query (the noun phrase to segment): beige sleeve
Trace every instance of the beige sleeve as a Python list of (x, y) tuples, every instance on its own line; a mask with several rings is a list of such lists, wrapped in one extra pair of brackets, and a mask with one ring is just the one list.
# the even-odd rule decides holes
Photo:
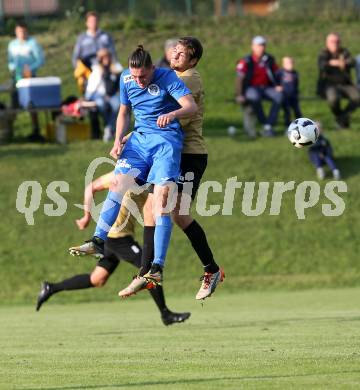
[[(185, 84), (190, 90), (196, 103), (197, 104), (198, 104), (201, 94), (201, 85), (200, 81), (198, 77), (190, 76), (182, 76), (184, 77), (180, 77), (184, 82)], [(183, 128), (187, 126), (191, 121), (192, 120), (192, 116), (189, 117), (181, 118), (180, 123)]]

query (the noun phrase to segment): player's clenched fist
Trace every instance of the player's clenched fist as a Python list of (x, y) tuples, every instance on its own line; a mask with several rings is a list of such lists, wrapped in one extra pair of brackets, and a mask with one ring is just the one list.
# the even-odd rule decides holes
[(159, 116), (157, 120), (157, 125), (161, 128), (165, 127), (173, 121), (176, 117), (176, 116), (174, 112), (169, 112), (171, 113), (164, 114)]
[(113, 146), (110, 152), (110, 156), (117, 160), (121, 152), (122, 146), (123, 146), (119, 141), (115, 141)]

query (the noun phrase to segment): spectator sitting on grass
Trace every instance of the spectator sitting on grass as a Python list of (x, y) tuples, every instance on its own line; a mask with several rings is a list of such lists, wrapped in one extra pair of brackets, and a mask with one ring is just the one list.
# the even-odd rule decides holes
[[(351, 68), (356, 64), (349, 51), (341, 46), (340, 36), (336, 33), (330, 33), (326, 39), (326, 48), (321, 51), (318, 58), (319, 73), (318, 88), (317, 92), (319, 96), (326, 98), (331, 110), (335, 117), (337, 125), (341, 128), (346, 128), (350, 127), (350, 113), (356, 109), (360, 103), (360, 93), (352, 82), (351, 77)], [(349, 100), (348, 104), (343, 110), (341, 107), (341, 97)]]
[(156, 62), (155, 66), (157, 67), (166, 68), (170, 68), (170, 63), (173, 51), (179, 41), (176, 39), (169, 39), (165, 41), (164, 50), (164, 56)]
[(293, 110), (295, 117), (294, 119), (302, 117), (302, 113), (299, 106), (298, 90), (299, 80), (298, 72), (294, 68), (294, 59), (291, 57), (283, 57), (282, 62), (282, 67), (277, 73), (278, 81), (282, 88), (283, 95), (283, 99), (284, 119), (286, 128), (290, 125), (291, 121), (291, 110)]
[(112, 139), (115, 132), (117, 114), (120, 106), (119, 83), (122, 67), (120, 68), (118, 63), (114, 63), (112, 60), (112, 53), (107, 49), (100, 49), (97, 54), (97, 58), (98, 64), (93, 66), (93, 70), (89, 77), (85, 94), (85, 98), (88, 100), (95, 101), (97, 108), (104, 118), (104, 124), (105, 124), (103, 136), (104, 143)]
[(360, 91), (360, 54), (356, 56), (355, 61), (355, 68), (356, 82), (356, 86), (359, 91)]
[[(12, 75), (13, 86), (13, 90), (11, 98), (11, 104), (12, 108), (18, 108), (19, 104), (17, 91), (15, 87), (16, 82), (23, 78), (28, 78), (35, 77), (37, 71), (44, 63), (44, 55), (41, 47), (36, 40), (28, 35), (28, 26), (23, 22), (18, 22), (15, 28), (15, 33), (16, 39), (11, 40), (8, 46), (8, 67)], [(32, 126), (32, 133), (29, 138), (30, 141), (43, 141), (44, 139), (40, 134), (39, 123), (37, 113), (33, 112), (31, 114)]]
[[(237, 73), (236, 86), (236, 99), (237, 103), (243, 104), (247, 102), (251, 105), (259, 121), (263, 126), (263, 136), (274, 136), (273, 126), (276, 124), (278, 113), (282, 103), (282, 96), (281, 87), (277, 85), (276, 74), (278, 68), (274, 58), (265, 51), (266, 47), (266, 39), (261, 36), (255, 36), (252, 41), (252, 53), (239, 61), (236, 68)], [(269, 115), (265, 115), (261, 102), (263, 99), (270, 100), (272, 104)]]
[(339, 169), (337, 167), (334, 159), (332, 147), (329, 140), (322, 134), (322, 130), (321, 123), (317, 122), (317, 126), (320, 132), (318, 139), (315, 144), (311, 145), (308, 150), (310, 159), (314, 166), (315, 166), (318, 179), (323, 180), (325, 177), (325, 173), (324, 166), (327, 165), (332, 172), (334, 180), (340, 180), (341, 177)]

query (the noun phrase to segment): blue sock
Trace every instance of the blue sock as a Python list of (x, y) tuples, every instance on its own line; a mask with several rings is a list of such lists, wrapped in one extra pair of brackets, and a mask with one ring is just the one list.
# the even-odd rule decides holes
[(153, 264), (157, 264), (163, 267), (165, 262), (166, 253), (169, 245), (172, 228), (172, 224), (171, 217), (168, 215), (164, 216), (160, 216), (156, 218), (156, 222), (154, 238), (154, 259)]
[(122, 194), (117, 192), (109, 191), (106, 199), (104, 202), (95, 231), (94, 236), (101, 238), (105, 241), (107, 239), (107, 235), (112, 226), (116, 220), (120, 209), (122, 198)]

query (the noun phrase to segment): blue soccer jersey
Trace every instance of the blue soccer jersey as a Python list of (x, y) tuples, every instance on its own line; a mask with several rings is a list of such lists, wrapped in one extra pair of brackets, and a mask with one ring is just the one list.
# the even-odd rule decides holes
[(172, 121), (168, 126), (161, 128), (157, 126), (157, 120), (159, 116), (170, 112), (179, 109), (180, 106), (177, 101), (180, 98), (191, 93), (182, 80), (178, 78), (176, 74), (173, 70), (162, 68), (156, 68), (154, 72), (153, 78), (149, 86), (145, 88), (141, 88), (132, 78), (128, 68), (122, 73), (120, 83), (120, 96), (121, 104), (131, 106), (135, 117), (135, 126), (133, 130), (150, 133), (173, 130), (174, 131), (182, 131), (179, 121), (177, 120)]
[[(191, 94), (191, 92), (172, 70), (157, 68), (154, 72), (151, 82), (146, 88), (142, 88), (133, 80), (129, 70), (123, 72), (120, 83), (120, 96), (121, 104), (131, 107), (135, 117), (135, 130), (125, 144), (115, 169), (115, 174), (128, 175), (132, 176), (140, 183), (147, 182), (162, 186), (170, 181), (176, 182), (180, 173), (180, 162), (183, 143), (183, 133), (179, 121), (174, 120), (164, 128), (160, 128), (157, 124), (158, 117), (181, 108), (177, 101), (184, 96)], [(171, 215), (157, 215), (155, 221), (153, 266), (163, 268), (172, 230)], [(121, 206), (122, 196), (117, 192), (109, 191), (98, 221), (94, 236), (106, 240), (108, 231), (115, 220)]]

